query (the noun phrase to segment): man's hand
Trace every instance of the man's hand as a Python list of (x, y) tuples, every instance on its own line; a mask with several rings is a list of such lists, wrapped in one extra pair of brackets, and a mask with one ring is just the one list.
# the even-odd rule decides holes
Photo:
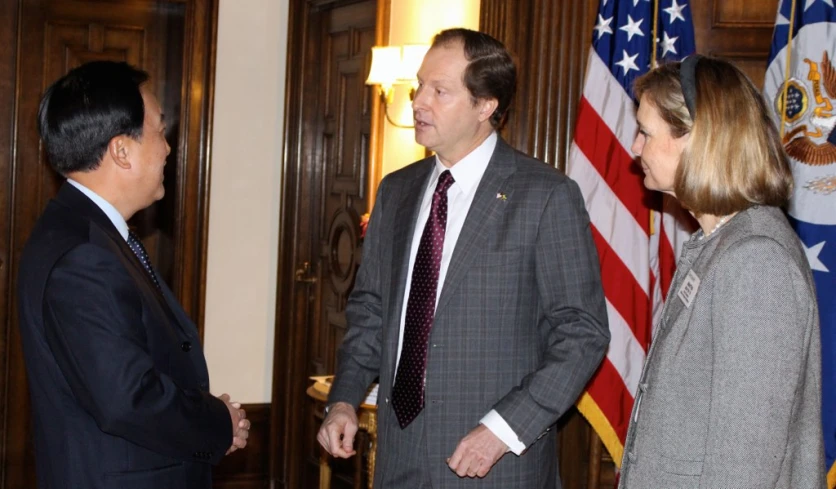
[(328, 453), (335, 457), (342, 458), (348, 458), (352, 456), (356, 453), (353, 447), (354, 438), (358, 428), (358, 418), (355, 410), (350, 404), (343, 402), (337, 402), (330, 407), (329, 412), (322, 424), (317, 436), (317, 439)]
[(459, 477), (485, 477), (498, 460), (508, 451), (508, 446), (497, 437), (485, 425), (479, 425), (461, 440), (453, 454), (448, 460), (448, 465)]
[(246, 419), (246, 411), (240, 408), (240, 403), (232, 402), (228, 394), (223, 394), (218, 398), (222, 400), (228, 409), (230, 414), (232, 425), (233, 439), (232, 444), (225, 454), (228, 455), (239, 449), (246, 448), (250, 425), (250, 421)]

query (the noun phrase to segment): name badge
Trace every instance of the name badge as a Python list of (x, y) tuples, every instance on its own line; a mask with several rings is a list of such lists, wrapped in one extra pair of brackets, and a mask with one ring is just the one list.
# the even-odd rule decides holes
[(682, 301), (689, 309), (698, 290), (700, 283), (700, 279), (693, 270), (689, 270), (689, 271), (677, 293), (678, 296)]

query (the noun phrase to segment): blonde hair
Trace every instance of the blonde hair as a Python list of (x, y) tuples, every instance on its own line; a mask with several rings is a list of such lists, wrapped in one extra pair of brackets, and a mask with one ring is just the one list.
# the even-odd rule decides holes
[(695, 95), (693, 120), (689, 112), (683, 95), (679, 63), (669, 63), (652, 70), (635, 81), (634, 95), (640, 99), (645, 96), (669, 126), (672, 136), (677, 137), (690, 133), (690, 138), (681, 155), (674, 182), (674, 192), (682, 205), (696, 214), (726, 215), (743, 210), (754, 205), (785, 206), (792, 192), (793, 180), (790, 165), (764, 99), (745, 74), (728, 61), (709, 57), (701, 57), (696, 64), (694, 73)]

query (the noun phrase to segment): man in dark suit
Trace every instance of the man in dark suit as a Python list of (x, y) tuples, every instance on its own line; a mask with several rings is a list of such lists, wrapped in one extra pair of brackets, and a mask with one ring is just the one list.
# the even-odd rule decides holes
[(238, 404), (210, 395), (207, 367), (196, 328), (151, 265), (143, 246), (125, 223), (135, 213), (163, 197), (163, 170), (170, 148), (165, 139), (165, 122), (158, 102), (146, 85), (148, 75), (123, 63), (94, 62), (75, 68), (46, 91), (39, 110), (39, 129), (51, 167), (68, 180), (41, 215), (23, 251), (19, 269), (20, 327), (31, 395), (38, 484), (40, 489), (210, 489), (212, 466), (228, 452), (246, 446), (249, 424)]
[(416, 141), (437, 154), (391, 174), (382, 181), (364, 242), (363, 260), (346, 311), (349, 328), (344, 340), (325, 418), (317, 438), (329, 453), (338, 457), (351, 457), (357, 425), (356, 409), (371, 382), (379, 376), (376, 487), (409, 489), (474, 487), (504, 489), (553, 489), (559, 486), (555, 422), (573, 404), (602, 359), (609, 340), (605, 306), (596, 252), (581, 194), (576, 184), (553, 168), (512, 149), (496, 133), (515, 91), (516, 71), (510, 56), (500, 42), (480, 32), (453, 28), (437, 35), (418, 73), (419, 86), (413, 102)]

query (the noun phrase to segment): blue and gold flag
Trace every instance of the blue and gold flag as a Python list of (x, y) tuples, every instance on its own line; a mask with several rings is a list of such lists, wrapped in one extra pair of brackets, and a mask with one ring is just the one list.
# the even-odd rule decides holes
[(792, 161), (795, 187), (789, 210), (790, 219), (804, 246), (815, 279), (821, 323), (822, 357), (822, 412), (828, 487), (836, 489), (836, 11), (833, 0), (780, 0), (763, 92), (773, 107), (776, 122), (780, 128), (785, 148)]

